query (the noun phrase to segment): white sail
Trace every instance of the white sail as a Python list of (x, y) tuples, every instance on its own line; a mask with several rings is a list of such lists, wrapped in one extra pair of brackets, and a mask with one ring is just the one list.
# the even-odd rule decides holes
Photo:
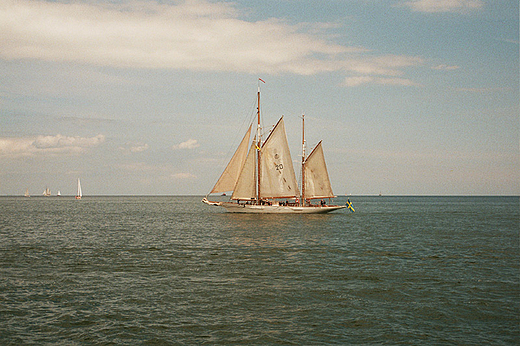
[(299, 196), (298, 188), (288, 144), (283, 118), (282, 116), (261, 148), (261, 163), (260, 198), (289, 198)]
[(256, 188), (255, 169), (256, 143), (257, 142), (253, 141), (246, 159), (236, 184), (233, 190), (233, 193), (231, 198), (235, 200), (240, 199), (252, 199), (256, 198)]
[(330, 198), (335, 197), (333, 194), (326, 165), (321, 140), (307, 158), (305, 162), (305, 199), (322, 198)]
[(247, 150), (250, 138), (251, 126), (250, 126), (236, 151), (222, 174), (210, 193), (214, 193), (230, 191), (234, 190), (236, 184), (240, 173), (246, 159), (247, 154)]
[(77, 186), (77, 191), (76, 198), (79, 199), (82, 197), (82, 191), (79, 177), (78, 179)]

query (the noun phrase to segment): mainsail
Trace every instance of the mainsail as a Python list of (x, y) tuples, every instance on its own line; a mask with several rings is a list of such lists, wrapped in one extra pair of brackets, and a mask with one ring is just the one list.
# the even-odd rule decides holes
[(226, 168), (215, 185), (210, 193), (216, 193), (229, 191), (233, 191), (237, 182), (238, 178), (243, 166), (246, 159), (248, 145), (250, 140), (251, 126), (250, 126), (235, 153), (228, 164)]
[(333, 193), (326, 165), (321, 140), (306, 159), (304, 164), (305, 176), (305, 199), (326, 198), (331, 198), (335, 197)]
[(260, 179), (261, 194), (260, 198), (290, 198), (298, 196), (299, 192), (288, 144), (284, 122), (282, 116), (264, 143), (261, 149), (261, 181)]

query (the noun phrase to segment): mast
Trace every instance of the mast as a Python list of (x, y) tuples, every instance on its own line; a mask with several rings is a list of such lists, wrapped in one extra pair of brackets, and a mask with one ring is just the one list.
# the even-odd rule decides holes
[(261, 140), (260, 136), (261, 136), (260, 113), (260, 83), (261, 79), (260, 78), (258, 83), (257, 102), (257, 143), (256, 147), (257, 153), (257, 200), (258, 204), (260, 202), (261, 194), (260, 186), (261, 176), (261, 167), (260, 163), (261, 157)]
[(305, 206), (305, 131), (304, 118), (305, 114), (302, 114), (302, 156), (301, 175), (302, 173), (301, 189), (302, 193), (301, 194), (301, 205)]

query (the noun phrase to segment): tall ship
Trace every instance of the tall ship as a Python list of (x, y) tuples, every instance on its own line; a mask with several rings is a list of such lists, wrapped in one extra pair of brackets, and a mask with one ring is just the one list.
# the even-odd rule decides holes
[(46, 188), (43, 192), (43, 196), (47, 197), (51, 196), (51, 192), (49, 188), (47, 186)]
[[(297, 181), (287, 139), (283, 115), (278, 121), (264, 141), (262, 137), (260, 113), (260, 87), (258, 87), (257, 100), (256, 133), (251, 141), (251, 134), (255, 123), (250, 125), (239, 146), (210, 193), (201, 201), (206, 204), (225, 208), (228, 212), (239, 213), (281, 213), (286, 214), (325, 213), (344, 208), (345, 206), (331, 204), (331, 199), (335, 197), (333, 193), (326, 165), (321, 140), (312, 150), (308, 156), (305, 152), (305, 117), (302, 115), (302, 141), (301, 186)], [(227, 192), (233, 192), (228, 202), (208, 200), (210, 194), (221, 194)]]

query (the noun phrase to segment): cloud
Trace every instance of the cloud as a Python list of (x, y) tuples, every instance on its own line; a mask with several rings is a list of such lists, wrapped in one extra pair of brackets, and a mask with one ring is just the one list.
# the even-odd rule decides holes
[(39, 154), (76, 154), (84, 152), (88, 148), (97, 146), (101, 144), (105, 141), (105, 136), (101, 134), (94, 137), (78, 137), (64, 136), (59, 134), (54, 136), (44, 136), (17, 138), (0, 138), (0, 157), (10, 157), (31, 156)]
[(440, 65), (433, 66), (432, 69), (437, 70), (441, 70), (448, 71), (455, 70), (460, 68), (460, 66), (454, 65), (449, 66), (451, 65), (440, 64)]
[(131, 142), (124, 144), (126, 145), (118, 148), (125, 153), (136, 153), (143, 152), (147, 150), (148, 150), (149, 146), (147, 143), (137, 142)]
[(477, 10), (483, 8), (485, 4), (483, 0), (414, 0), (403, 3), (414, 11), (419, 12), (435, 13), (442, 12), (463, 12), (471, 10)]
[(517, 45), (519, 45), (520, 43), (518, 39), (502, 39), (500, 38), (496, 40), (508, 43), (511, 43)]
[(373, 77), (369, 76), (357, 76), (353, 77), (347, 77), (344, 82), (343, 85), (349, 87), (353, 87), (372, 82), (374, 79)]
[(342, 72), (366, 74), (399, 75), (403, 67), (419, 65), (422, 61), (416, 57), (396, 56), (378, 56), (365, 47), (352, 47), (335, 44), (326, 33), (331, 28), (336, 28), (338, 23), (308, 23), (290, 24), (282, 20), (274, 18), (258, 21), (245, 21), (246, 14), (238, 10), (236, 4), (203, 0), (188, 1), (171, 4), (152, 1), (106, 2), (61, 2), (38, 0), (4, 0), (0, 6), (0, 58), (8, 60), (23, 59), (36, 59), (48, 61), (69, 62), (123, 68), (154, 68), (199, 71), (214, 71), (277, 74), (282, 73), (309, 75), (324, 72)]
[(94, 137), (88, 138), (82, 137), (78, 137), (64, 136), (60, 134), (53, 136), (38, 136), (33, 143), (34, 146), (39, 149), (52, 149), (75, 148), (85, 148), (95, 146), (100, 144), (104, 142), (105, 136), (100, 134)]
[(177, 180), (194, 179), (196, 178), (196, 176), (190, 173), (175, 173), (177, 174), (173, 174), (172, 177), (173, 178)]
[(382, 77), (362, 76), (355, 76), (353, 77), (346, 77), (343, 85), (347, 87), (354, 87), (369, 83), (383, 85), (406, 86), (419, 86), (421, 85), (409, 79), (403, 78), (386, 78)]
[(196, 148), (200, 146), (197, 141), (198, 140), (192, 139), (188, 139), (188, 140), (179, 144), (175, 145), (172, 147), (174, 150), (187, 149), (192, 149)]
[(34, 139), (24, 138), (0, 138), (0, 157), (13, 156), (25, 156), (30, 154), (35, 151), (35, 147), (32, 146)]
[(367, 57), (362, 60), (350, 62), (350, 68), (344, 70), (349, 70), (356, 75), (346, 77), (342, 86), (353, 87), (365, 84), (391, 85), (398, 86), (420, 86), (419, 84), (409, 79), (401, 77), (404, 73), (403, 69), (421, 65), (425, 62), (422, 58), (418, 57), (391, 55), (386, 55), (377, 57)]
[(164, 171), (167, 169), (166, 168), (162, 166), (152, 165), (147, 164), (143, 162), (130, 162), (132, 163), (127, 163), (117, 164), (118, 169), (131, 172), (147, 172), (145, 173), (154, 172), (159, 172)]
[(460, 92), (482, 93), (489, 93), (507, 91), (513, 91), (509, 88), (495, 87), (496, 88), (490, 87), (486, 87), (482, 88), (457, 88), (456, 90)]

